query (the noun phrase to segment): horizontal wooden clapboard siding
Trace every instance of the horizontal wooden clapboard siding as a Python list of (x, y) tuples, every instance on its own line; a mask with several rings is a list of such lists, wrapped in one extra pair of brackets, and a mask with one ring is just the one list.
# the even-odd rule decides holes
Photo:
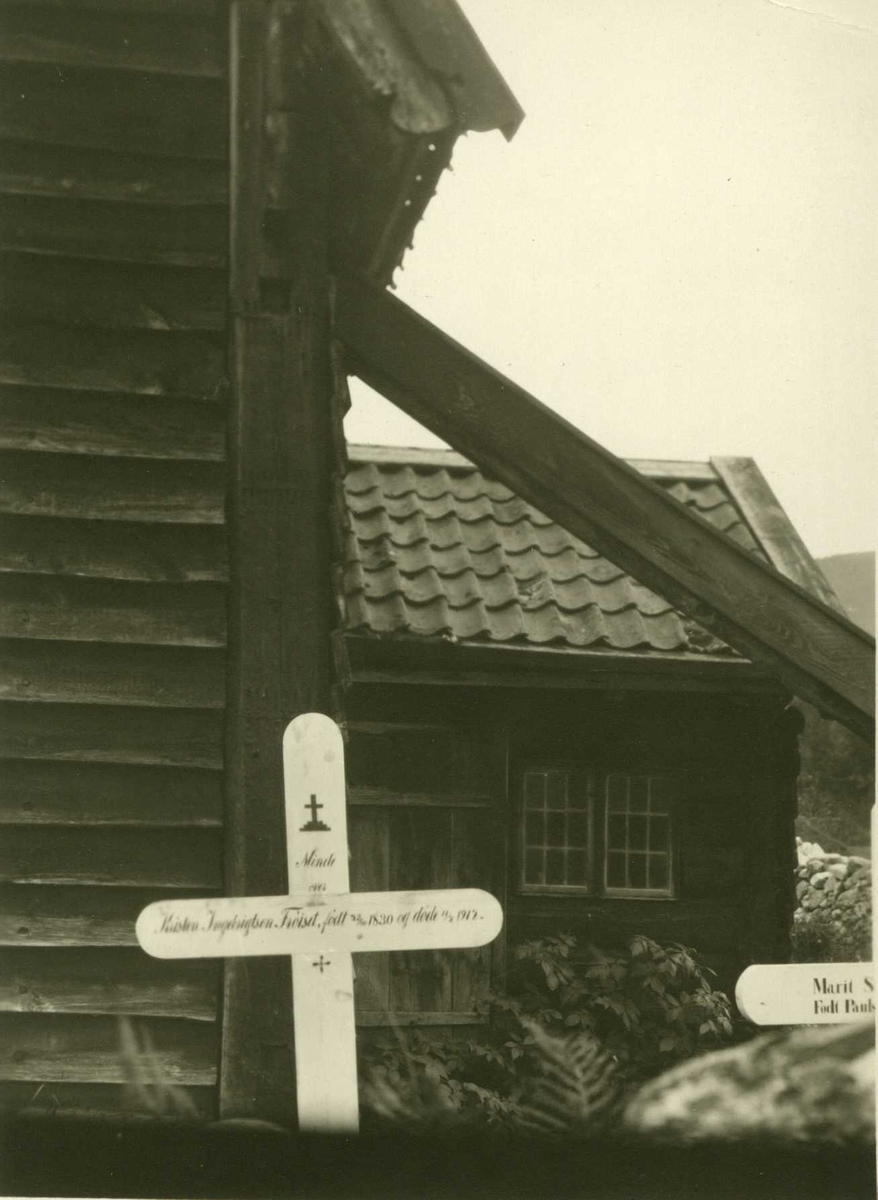
[(222, 708), (224, 703), (224, 655), (214, 650), (194, 650), (179, 648), (15, 639), (0, 642), (0, 699), (176, 708)]
[(130, 394), (46, 389), (10, 385), (0, 387), (0, 449), (136, 458), (186, 460), (221, 462), (224, 457), (224, 411), (219, 405), (183, 400), (134, 396)]
[(225, 6), (205, 0), (117, 4), (0, 1), (0, 514), (0, 881), (0, 941), (9, 947), (0, 981), (0, 1103), (42, 1102), (106, 1112), (131, 1105), (116, 1016), (134, 1017), (154, 1044), (164, 1076), (191, 1089), (202, 1112), (215, 1111), (217, 964), (165, 964), (142, 955), (133, 932), (138, 911), (161, 896), (203, 896), (222, 892), (223, 730), (227, 558), (224, 523), (226, 396), (227, 119)]
[(115, 263), (8, 251), (0, 254), (0, 317), (95, 326), (108, 329), (179, 330), (223, 331), (225, 323), (225, 275), (223, 271)]
[(219, 772), (188, 768), (164, 768), (98, 763), (63, 763), (17, 759), (0, 763), (0, 824), (77, 826), (128, 825), (147, 827), (219, 827), (222, 822), (222, 778)]
[(1, 702), (0, 707), (0, 758), (79, 762), (116, 763), (177, 767), (197, 767), (218, 771), (222, 769), (222, 715), (216, 711), (142, 708)]
[[(127, 1081), (126, 1067), (121, 1055), (118, 1019), (108, 1016), (97, 1016), (2, 1013), (0, 1017), (0, 1078), (10, 1080), (107, 1083)], [(209, 1023), (183, 1020), (145, 1018), (137, 1021), (137, 1028), (149, 1037), (157, 1065), (170, 1083), (212, 1084), (216, 1077), (217, 1034), (215, 1026)]]
[(220, 78), (224, 72), (225, 50), (222, 25), (216, 14), (201, 20), (174, 21), (173, 10), (154, 15), (143, 13), (57, 9), (45, 10), (26, 3), (4, 4), (0, 8), (0, 62), (48, 63), (73, 67), (110, 68), (129, 71)]
[(173, 80), (173, 87), (159, 76), (130, 72), (67, 67), (60, 71), (54, 64), (9, 63), (0, 74), (0, 136), (21, 141), (115, 151), (129, 155), (134, 148), (144, 154), (192, 159), (225, 159), (227, 152), (227, 113), (221, 80), (181, 77)]
[(188, 206), (183, 208), (142, 203), (137, 208), (135, 223), (118, 203), (102, 200), (76, 200), (38, 196), (0, 195), (0, 246), (3, 250), (92, 259), (108, 259), (116, 262), (206, 268), (224, 266), (226, 258), (223, 239), (227, 215), (223, 205)]
[(7, 882), (173, 888), (218, 889), (222, 879), (222, 851), (219, 831), (212, 829), (169, 829), (114, 827), (28, 826), (5, 826), (0, 847), (0, 881)]
[(23, 1081), (0, 1082), (0, 1112), (17, 1112), (24, 1110), (54, 1114), (60, 1110), (78, 1115), (99, 1117), (116, 1116), (121, 1112), (135, 1114), (170, 1115), (174, 1111), (180, 1114), (196, 1115), (208, 1120), (216, 1119), (217, 1113), (216, 1090), (214, 1086), (175, 1085), (175, 1100), (186, 1108), (173, 1110), (168, 1107), (167, 1097), (158, 1098), (149, 1088), (139, 1093), (122, 1084), (94, 1084)]
[(225, 582), (228, 576), (225, 531), (220, 527), (78, 520), (75, 525), (61, 518), (0, 515), (0, 572), (161, 583)]
[[(29, 947), (136, 946), (135, 925), (137, 915), (148, 904), (166, 896), (167, 892), (154, 889), (98, 886), (52, 886), (18, 884), (0, 885), (0, 945)], [(182, 889), (174, 893), (174, 899), (201, 898), (212, 893), (213, 889)]]
[(0, 457), (0, 512), (26, 515), (178, 523), (221, 523), (223, 519), (222, 470), (219, 464), (182, 461), (154, 461), (138, 458), (116, 458), (6, 451)]
[(145, 956), (138, 947), (121, 949), (71, 948), (48, 955), (39, 948), (7, 948), (4, 952), (4, 972), (0, 982), (0, 1012), (110, 1014), (133, 1016), (175, 1017), (212, 1022), (217, 1016), (219, 965), (208, 961), (166, 962)]
[(183, 333), (177, 330), (109, 330), (51, 324), (47, 320), (15, 321), (12, 314), (5, 314), (0, 326), (0, 382), (142, 395), (173, 396), (223, 400), (227, 387), (224, 349), (220, 339), (202, 334)]
[(226, 165), (216, 162), (157, 158), (138, 153), (138, 147), (132, 144), (125, 154), (60, 145), (42, 145), (18, 141), (0, 141), (0, 193), (10, 196), (40, 197), (111, 201), (126, 204), (123, 210), (133, 223), (141, 205), (163, 205), (182, 208), (225, 204), (227, 194)]
[(9, 574), (3, 580), (3, 597), (0, 606), (0, 635), (7, 637), (217, 647), (225, 642), (225, 610), (223, 589), (211, 584), (157, 584), (152, 586), (116, 581)]

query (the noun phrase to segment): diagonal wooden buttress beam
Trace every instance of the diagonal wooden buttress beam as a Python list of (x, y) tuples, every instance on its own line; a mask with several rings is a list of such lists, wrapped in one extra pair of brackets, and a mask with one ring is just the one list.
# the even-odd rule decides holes
[(352, 371), (414, 418), (563, 527), (604, 554), (752, 660), (779, 676), (792, 691), (869, 740), (874, 734), (874, 638), (749, 553), (384, 290), (359, 278), (342, 274), (335, 280), (335, 334), (349, 350)]

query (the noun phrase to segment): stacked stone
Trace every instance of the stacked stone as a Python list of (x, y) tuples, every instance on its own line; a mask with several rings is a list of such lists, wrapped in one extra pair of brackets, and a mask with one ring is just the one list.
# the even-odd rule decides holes
[(793, 942), (810, 947), (817, 943), (825, 944), (828, 958), (868, 961), (871, 956), (871, 863), (869, 859), (826, 852), (818, 844), (805, 842), (797, 838), (797, 859), (796, 884), (797, 908), (794, 918)]

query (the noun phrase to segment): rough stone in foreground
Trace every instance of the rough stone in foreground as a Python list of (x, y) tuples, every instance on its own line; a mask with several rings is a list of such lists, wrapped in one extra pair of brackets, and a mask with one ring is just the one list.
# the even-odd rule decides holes
[(630, 1131), (661, 1139), (690, 1142), (765, 1139), (791, 1143), (805, 1142), (838, 1145), (869, 1145), (875, 1138), (875, 1034), (872, 1022), (863, 1025), (775, 1031), (729, 1049), (701, 1055), (657, 1077), (640, 1089), (626, 1107), (623, 1124)]

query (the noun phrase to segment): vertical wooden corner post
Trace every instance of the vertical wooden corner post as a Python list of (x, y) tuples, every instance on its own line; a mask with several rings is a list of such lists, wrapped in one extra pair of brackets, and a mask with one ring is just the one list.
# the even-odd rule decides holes
[[(230, 564), (225, 754), (226, 802), (226, 888), (234, 896), (287, 892), (281, 741), (286, 723), (300, 712), (331, 712), (331, 627), (333, 622), (330, 510), (332, 460), (327, 263), (327, 147), (317, 58), (321, 41), (302, 0), (231, 0), (229, 7), (230, 138), (229, 311), (231, 390), (227, 440), (228, 476), (227, 511)], [(224, 1115), (289, 1120), (296, 1109), (288, 960), (238, 958), (225, 964), (219, 1110)]]

